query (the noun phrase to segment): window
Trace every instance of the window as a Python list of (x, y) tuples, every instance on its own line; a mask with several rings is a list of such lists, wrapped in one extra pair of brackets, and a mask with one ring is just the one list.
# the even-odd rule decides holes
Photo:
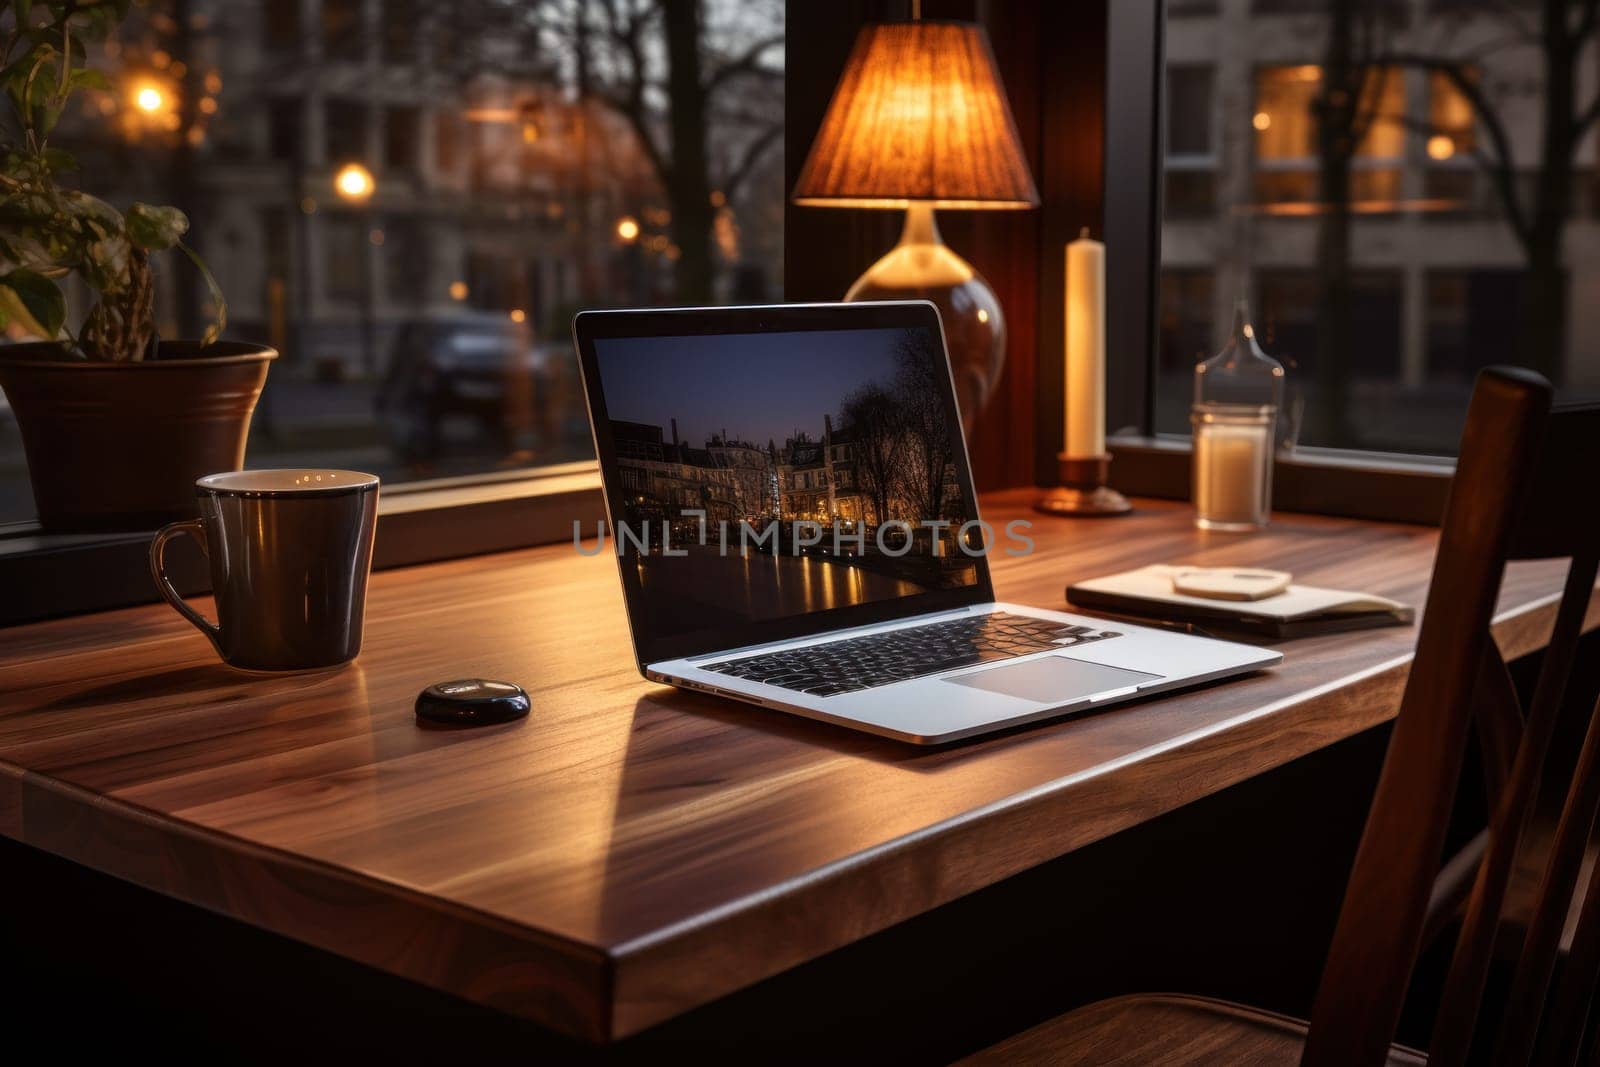
[(1466, 270), (1443, 268), (1428, 272), (1426, 379), (1448, 387), (1469, 383), (1484, 366), (1505, 361), (1519, 346), (1519, 323), (1528, 313), (1527, 279), (1522, 271), (1490, 268)]
[(349, 59), (359, 58), (364, 50), (361, 14), (362, 0), (322, 0), (322, 45), (324, 53), (328, 58)]
[(271, 158), (286, 163), (299, 159), (302, 149), (301, 141), (302, 101), (298, 98), (272, 98), (266, 102), (268, 133), (267, 153)]
[(331, 100), (326, 105), (324, 119), (324, 151), (326, 162), (337, 165), (350, 161), (358, 161), (366, 157), (368, 108), (365, 103), (349, 100)]
[(263, 46), (270, 52), (297, 52), (301, 46), (300, 0), (266, 0), (261, 6), (261, 18)]
[[(247, 466), (330, 465), (374, 471), (390, 490), (414, 481), (514, 473), (593, 456), (568, 330), (575, 309), (783, 299), (783, 47), (782, 0), (700, 5), (704, 163), (717, 206), (703, 233), (674, 226), (679, 213), (657, 162), (675, 159), (666, 66), (664, 15), (643, 21), (644, 69), (634, 72), (601, 4), (556, 5), (548, 11), (497, 0), (423, 4), (410, 0), (216, 0), (178, 41), (167, 1), (133, 5), (115, 49), (96, 60), (119, 85), (126, 71), (149, 69), (152, 55), (185, 64), (198, 105), (173, 114), (203, 116), (189, 130), (128, 121), (119, 93), (73, 108), (56, 137), (86, 160), (130, 160), (129, 166), (84, 166), (82, 187), (112, 203), (173, 203), (193, 211), (192, 243), (217, 275), (228, 298), (229, 337), (278, 347), (246, 455)], [(205, 293), (176, 259), (158, 267), (160, 333), (169, 338), (198, 336)], [(20, 440), (9, 406), (0, 402), (0, 524), (34, 515)], [(362, 163), (376, 188), (365, 203), (345, 200), (333, 177), (344, 162)], [(223, 156), (219, 130), (243, 129), (238, 159)], [(182, 137), (192, 147), (182, 183), (171, 166)], [(579, 94), (573, 57), (582, 48), (590, 92)], [(682, 255), (684, 240), (704, 241), (707, 257)], [(637, 73), (642, 114), (627, 114)], [(188, 190), (204, 191), (204, 203), (183, 203)], [(638, 226), (619, 235), (624, 216)]]
[(456, 115), (441, 111), (435, 114), (435, 146), (434, 167), (441, 175), (454, 174), (457, 169), (457, 161), (461, 153), (461, 125)]
[[(1552, 378), (1563, 399), (1600, 399), (1600, 306), (1580, 298), (1600, 277), (1600, 220), (1595, 217), (1598, 86), (1586, 58), (1554, 92), (1539, 41), (1564, 32), (1575, 54), (1591, 58), (1600, 50), (1600, 31), (1589, 22), (1561, 22), (1563, 5), (1507, 4), (1494, 0), (1442, 0), (1371, 7), (1314, 0), (1255, 0), (1170, 10), (1165, 25), (1160, 182), (1162, 213), (1153, 219), (1152, 312), (1141, 326), (1150, 354), (1147, 429), (1185, 435), (1194, 361), (1221, 350), (1237, 297), (1249, 298), (1259, 341), (1286, 366), (1302, 445), (1440, 455), (1453, 453), (1475, 372), (1491, 361), (1519, 361)], [(1118, 203), (1127, 191), (1109, 186), (1107, 218), (1135, 217)], [(1569, 121), (1546, 122), (1550, 108), (1570, 106)], [(1346, 71), (1347, 94), (1329, 82), (1329, 70)], [(1553, 146), (1543, 143), (1546, 129), (1572, 130)], [(1108, 221), (1108, 246), (1119, 240)]]
[(389, 107), (385, 113), (384, 144), (384, 165), (386, 170), (410, 174), (417, 169), (419, 161), (419, 150), (420, 109), (413, 106)]
[(363, 298), (364, 245), (369, 241), (367, 228), (362, 218), (346, 214), (331, 215), (324, 220), (326, 295), (330, 301), (355, 302)]
[(1166, 179), (1165, 188), (1166, 210), (1174, 217), (1205, 216), (1214, 213), (1216, 205), (1216, 171), (1218, 162), (1213, 123), (1214, 95), (1214, 68), (1209, 65), (1191, 65), (1173, 64), (1167, 70), (1168, 98), (1172, 103), (1167, 113), (1165, 136)]
[[(1249, 120), (1255, 135), (1255, 203), (1267, 211), (1283, 214), (1306, 214), (1319, 202), (1322, 173), (1322, 150), (1317, 115), (1325, 94), (1322, 68), (1315, 64), (1262, 67), (1255, 76), (1255, 104)], [(1349, 182), (1351, 210), (1369, 212), (1393, 210), (1399, 195), (1404, 139), (1404, 80), (1394, 67), (1374, 67), (1367, 72), (1361, 90), (1362, 101), (1349, 120), (1359, 142), (1350, 162)]]
[(386, 64), (399, 65), (410, 64), (417, 59), (417, 37), (419, 5), (415, 0), (384, 0), (382, 14), (383, 59)]
[[(1460, 85), (1449, 75), (1434, 70), (1428, 74), (1427, 137), (1422, 146), (1425, 157), (1424, 195), (1430, 202), (1428, 209), (1435, 213), (1494, 215), (1494, 202), (1480, 197), (1480, 190), (1487, 191), (1479, 182), (1480, 168), (1474, 156), (1478, 149), (1477, 121), (1470, 101)], [(1477, 81), (1477, 70), (1464, 67), (1463, 75), (1471, 84)]]

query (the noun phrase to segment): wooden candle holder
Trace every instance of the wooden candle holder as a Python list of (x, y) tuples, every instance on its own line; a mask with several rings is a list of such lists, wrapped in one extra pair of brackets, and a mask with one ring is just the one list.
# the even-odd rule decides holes
[(1035, 501), (1033, 509), (1043, 513), (1062, 516), (1091, 517), (1107, 517), (1126, 514), (1132, 511), (1132, 506), (1124, 496), (1107, 485), (1109, 465), (1112, 457), (1108, 454), (1083, 457), (1072, 457), (1063, 452), (1058, 454), (1060, 483)]

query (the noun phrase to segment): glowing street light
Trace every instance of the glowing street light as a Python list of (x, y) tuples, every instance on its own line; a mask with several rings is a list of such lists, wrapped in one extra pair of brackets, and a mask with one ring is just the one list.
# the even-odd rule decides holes
[(1440, 161), (1449, 159), (1455, 154), (1456, 146), (1453, 138), (1443, 134), (1432, 135), (1427, 141), (1426, 146), (1427, 153), (1430, 158)]
[(134, 103), (139, 110), (149, 114), (154, 114), (162, 110), (165, 104), (165, 97), (159, 88), (150, 84), (146, 84), (137, 88), (134, 95)]
[(636, 240), (640, 233), (639, 223), (631, 216), (623, 216), (616, 224), (616, 234), (622, 241), (630, 243)]
[(375, 189), (375, 181), (370, 171), (359, 163), (351, 162), (342, 167), (336, 174), (334, 182), (336, 190), (343, 199), (353, 202), (365, 202), (371, 197)]
[(370, 201), (375, 189), (375, 180), (369, 169), (357, 162), (348, 162), (337, 171), (334, 178), (334, 186), (337, 193), (343, 200), (362, 207), (366, 218), (369, 240), (363, 243), (360, 267), (361, 277), (360, 325), (362, 360), (368, 376), (375, 374), (377, 367), (377, 352), (375, 334), (375, 303), (372, 248), (382, 240), (381, 231), (371, 225)]

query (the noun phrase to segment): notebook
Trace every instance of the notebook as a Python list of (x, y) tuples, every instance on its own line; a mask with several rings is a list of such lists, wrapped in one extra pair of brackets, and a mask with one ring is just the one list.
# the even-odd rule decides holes
[(1396, 601), (1366, 593), (1291, 584), (1283, 592), (1252, 601), (1226, 601), (1179, 594), (1173, 588), (1172, 575), (1188, 567), (1157, 564), (1069, 585), (1065, 597), (1077, 607), (1133, 616), (1198, 623), (1214, 628), (1279, 638), (1290, 638), (1382, 626), (1410, 624), (1414, 619), (1414, 608)]

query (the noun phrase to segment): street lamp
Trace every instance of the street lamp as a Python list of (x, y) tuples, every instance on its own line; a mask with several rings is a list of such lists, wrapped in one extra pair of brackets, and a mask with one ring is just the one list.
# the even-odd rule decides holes
[(375, 181), (370, 171), (360, 163), (351, 162), (344, 165), (335, 175), (335, 188), (339, 195), (349, 203), (367, 204), (375, 190)]
[(375, 376), (377, 368), (375, 333), (375, 296), (373, 280), (372, 237), (373, 232), (371, 202), (375, 189), (375, 180), (370, 170), (359, 162), (348, 162), (337, 171), (334, 180), (335, 189), (341, 199), (361, 208), (362, 235), (360, 261), (361, 274), (360, 327), (362, 358), (364, 368), (369, 377)]

